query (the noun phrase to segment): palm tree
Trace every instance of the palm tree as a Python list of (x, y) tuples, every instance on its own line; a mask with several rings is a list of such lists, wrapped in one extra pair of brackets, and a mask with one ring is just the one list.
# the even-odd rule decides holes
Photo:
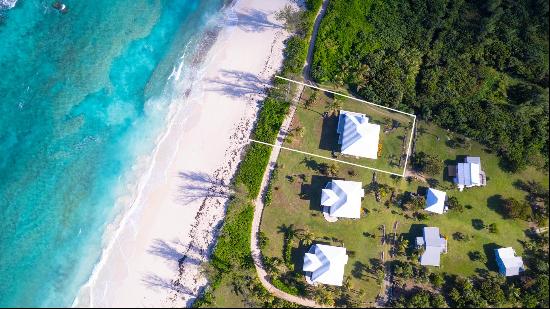
[(300, 233), (300, 240), (301, 240), (303, 245), (308, 246), (309, 246), (314, 242), (315, 238), (314, 234), (310, 231), (307, 228)]
[(339, 171), (339, 168), (337, 164), (333, 163), (331, 163), (328, 167), (328, 173), (332, 176), (334, 177), (338, 175)]
[(339, 111), (340, 110), (341, 110), (343, 104), (342, 103), (340, 99), (335, 97), (332, 101), (327, 103), (326, 108), (327, 113), (332, 116), (337, 115)]
[(342, 287), (344, 288), (344, 291), (350, 291), (352, 287), (351, 278), (348, 276), (344, 279)]
[(299, 126), (294, 129), (294, 130), (298, 135), (298, 136), (302, 138), (304, 137), (305, 129), (303, 126)]
[(310, 108), (315, 102), (317, 98), (317, 91), (313, 91), (313, 92), (310, 96), (304, 103), (304, 107), (306, 108)]

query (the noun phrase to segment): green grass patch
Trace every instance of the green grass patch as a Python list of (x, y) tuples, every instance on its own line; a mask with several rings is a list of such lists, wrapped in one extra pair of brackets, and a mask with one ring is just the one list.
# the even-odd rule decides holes
[[(291, 138), (288, 138), (284, 146), (294, 149), (330, 158), (334, 158), (348, 162), (399, 174), (403, 174), (403, 168), (406, 155), (406, 151), (412, 132), (413, 117), (385, 109), (355, 100), (316, 90), (306, 87), (302, 95), (292, 123), (290, 132)], [(338, 142), (338, 135), (336, 131), (338, 122), (338, 110), (345, 110), (364, 114), (369, 118), (369, 122), (378, 124), (381, 128), (379, 157), (376, 159), (360, 158), (339, 154), (340, 146)]]
[[(375, 275), (368, 271), (373, 259), (379, 258), (383, 250), (388, 258), (387, 245), (382, 247), (379, 226), (386, 225), (386, 232), (391, 233), (394, 222), (398, 222), (397, 235), (409, 240), (410, 247), (414, 244), (414, 238), (421, 235), (422, 226), (437, 226), (448, 239), (449, 253), (442, 255), (441, 268), (429, 268), (433, 272), (442, 272), (467, 276), (475, 274), (478, 269), (495, 271), (493, 248), (497, 246), (512, 246), (520, 256), (524, 252), (521, 242), (527, 239), (525, 232), (529, 227), (528, 221), (505, 219), (501, 213), (502, 199), (513, 197), (519, 200), (525, 199), (526, 193), (517, 187), (517, 180), (541, 182), (544, 187), (548, 188), (548, 174), (530, 167), (519, 173), (506, 172), (499, 165), (499, 158), (485, 147), (473, 141), (467, 149), (453, 148), (449, 146), (450, 133), (435, 126), (422, 123), (415, 151), (438, 155), (447, 164), (453, 164), (459, 155), (481, 156), (482, 167), (488, 178), (486, 187), (466, 189), (462, 192), (458, 191), (443, 172), (431, 178), (430, 182), (436, 187), (457, 198), (460, 203), (466, 206), (463, 212), (449, 212), (443, 215), (428, 215), (427, 220), (417, 220), (409, 213), (392, 203), (385, 205), (390, 196), (382, 198), (382, 202), (377, 202), (373, 194), (367, 194), (363, 201), (364, 215), (359, 220), (341, 219), (334, 223), (326, 222), (320, 210), (321, 190), (331, 178), (323, 175), (313, 168), (315, 164), (330, 163), (321, 159), (312, 158), (297, 153), (283, 150), (279, 156), (277, 177), (273, 180), (271, 205), (265, 208), (261, 229), (270, 239), (263, 253), (266, 257), (284, 258), (285, 232), (292, 224), (297, 230), (306, 229), (315, 235), (316, 241), (346, 247), (350, 256), (346, 269), (346, 277), (350, 277), (352, 288), (366, 291), (366, 298), (371, 306), (380, 290)], [(395, 189), (398, 195), (407, 192), (418, 192), (430, 185), (421, 179), (405, 179), (377, 173), (378, 183), (386, 184)], [(363, 182), (365, 187), (371, 183), (374, 172), (338, 163), (338, 173), (333, 177)], [(294, 240), (291, 251), (296, 272), (301, 272), (303, 256), (308, 247)], [(487, 260), (472, 261), (468, 254), (472, 251), (480, 251)], [(454, 240), (452, 236), (457, 231), (469, 236), (469, 241)], [(488, 227), (492, 222), (498, 226), (498, 233), (491, 233)], [(298, 137), (293, 143), (303, 143)]]

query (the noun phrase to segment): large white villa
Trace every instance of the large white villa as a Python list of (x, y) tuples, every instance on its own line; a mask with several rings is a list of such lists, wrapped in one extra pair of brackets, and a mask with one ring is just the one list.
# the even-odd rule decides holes
[(505, 276), (514, 276), (519, 275), (520, 272), (524, 271), (523, 261), (521, 257), (516, 256), (513, 248), (511, 247), (495, 249), (496, 258), (500, 273)]
[(319, 283), (337, 286), (342, 286), (345, 266), (348, 261), (348, 256), (345, 248), (319, 244), (314, 244), (305, 255), (304, 260), (303, 271), (306, 272), (306, 281), (311, 284)]
[(421, 265), (426, 266), (440, 266), (440, 257), (441, 253), (447, 253), (447, 240), (440, 236), (439, 228), (435, 227), (424, 227), (423, 232), (424, 236), (416, 238), (416, 243), (417, 247), (422, 247), (425, 249), (420, 259)]
[(338, 142), (341, 146), (341, 153), (347, 155), (358, 157), (363, 157), (373, 159), (377, 159), (378, 155), (378, 151), (380, 130), (380, 126), (375, 124), (369, 123), (368, 117), (364, 114), (341, 110), (339, 115), (337, 131), (339, 138)]
[(485, 173), (481, 168), (481, 162), (480, 157), (469, 157), (469, 156), (465, 158), (464, 162), (459, 163), (455, 166), (449, 166), (449, 176), (454, 177), (453, 179), (459, 190), (461, 191), (465, 188), (468, 188), (478, 186), (486, 186), (486, 177)]
[(365, 194), (364, 190), (361, 182), (338, 180), (329, 181), (326, 186), (322, 191), (321, 201), (321, 205), (324, 206), (323, 212), (330, 217), (335, 218), (341, 217), (359, 219), (361, 214), (361, 201)]
[(427, 191), (426, 200), (426, 206), (425, 210), (433, 213), (442, 214), (447, 210), (447, 208), (445, 204), (446, 200), (446, 192), (441, 191), (436, 189), (429, 188)]

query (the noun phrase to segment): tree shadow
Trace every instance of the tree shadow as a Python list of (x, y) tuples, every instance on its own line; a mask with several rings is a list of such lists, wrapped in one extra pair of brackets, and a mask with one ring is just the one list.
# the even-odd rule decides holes
[(254, 74), (246, 72), (231, 70), (222, 70), (221, 77), (207, 80), (207, 84), (206, 91), (214, 91), (222, 93), (227, 96), (239, 98), (247, 95), (260, 94), (264, 94), (268, 86), (268, 81), (260, 79)]
[(471, 221), (473, 228), (477, 230), (481, 230), (485, 229), (485, 224), (483, 220), (479, 219), (472, 219)]
[(234, 15), (235, 18), (231, 19), (230, 25), (233, 25), (247, 32), (262, 32), (269, 29), (282, 29), (283, 26), (272, 22), (268, 19), (269, 14), (263, 11), (256, 9), (249, 9), (245, 11), (236, 12)]
[(486, 257), (486, 266), (489, 270), (498, 272), (499, 270), (496, 260), (495, 250), (502, 247), (494, 243), (490, 243), (488, 244), (484, 244), (483, 247), (484, 253)]
[(147, 251), (151, 254), (161, 257), (168, 260), (175, 261), (179, 262), (185, 255), (176, 249), (176, 247), (171, 245), (165, 241), (160, 239), (155, 239), (152, 244)]
[(319, 148), (323, 150), (336, 151), (340, 150), (339, 149), (337, 128), (338, 126), (338, 116), (331, 115), (333, 116), (328, 116), (323, 118), (321, 130), (321, 137), (319, 143)]
[(409, 246), (407, 254), (411, 253), (415, 250), (416, 246), (416, 238), (418, 237), (422, 237), (423, 235), (423, 229), (428, 226), (425, 224), (412, 224), (410, 227), (409, 231), (406, 233), (402, 234), (403, 238), (408, 240), (409, 242)]
[(359, 261), (355, 261), (351, 272), (352, 276), (357, 279), (363, 279), (364, 277), (364, 273), (368, 271), (368, 266), (365, 264)]
[(183, 294), (193, 294), (193, 291), (179, 283), (179, 281), (166, 279), (154, 274), (148, 274), (141, 279), (143, 284), (150, 288), (159, 288), (172, 291)]
[(417, 194), (421, 196), (424, 196), (424, 198), (427, 194), (427, 192), (429, 188), (424, 186), (418, 186), (417, 190)]
[(303, 270), (303, 265), (305, 253), (309, 251), (310, 246), (304, 246), (303, 244), (299, 243), (298, 247), (295, 247), (291, 249), (291, 259), (292, 263), (294, 266), (294, 270), (299, 272)]
[(178, 176), (182, 182), (178, 187), (178, 193), (176, 199), (180, 204), (184, 205), (209, 197), (222, 197), (227, 198), (231, 195), (231, 190), (230, 186), (205, 173), (183, 171), (178, 173)]
[(505, 213), (504, 215), (502, 204), (503, 206), (504, 200), (502, 196), (503, 195), (498, 194), (496, 195), (490, 196), (487, 200), (487, 204), (488, 208), (494, 211), (502, 216), (502, 218), (505, 218)]

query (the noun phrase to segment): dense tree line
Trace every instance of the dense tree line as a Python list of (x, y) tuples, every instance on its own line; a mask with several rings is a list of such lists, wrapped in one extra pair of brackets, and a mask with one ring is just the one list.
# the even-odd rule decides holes
[(353, 92), (367, 99), (381, 104), (414, 112), (422, 118), (471, 137), (498, 151), (507, 167), (512, 170), (522, 169), (526, 164), (548, 165), (548, 69), (549, 65), (548, 22), (549, 5), (547, 0), (494, 0), (484, 1), (462, 0), (331, 0), (320, 29), (313, 59), (312, 77), (320, 82), (331, 82), (347, 87)]

